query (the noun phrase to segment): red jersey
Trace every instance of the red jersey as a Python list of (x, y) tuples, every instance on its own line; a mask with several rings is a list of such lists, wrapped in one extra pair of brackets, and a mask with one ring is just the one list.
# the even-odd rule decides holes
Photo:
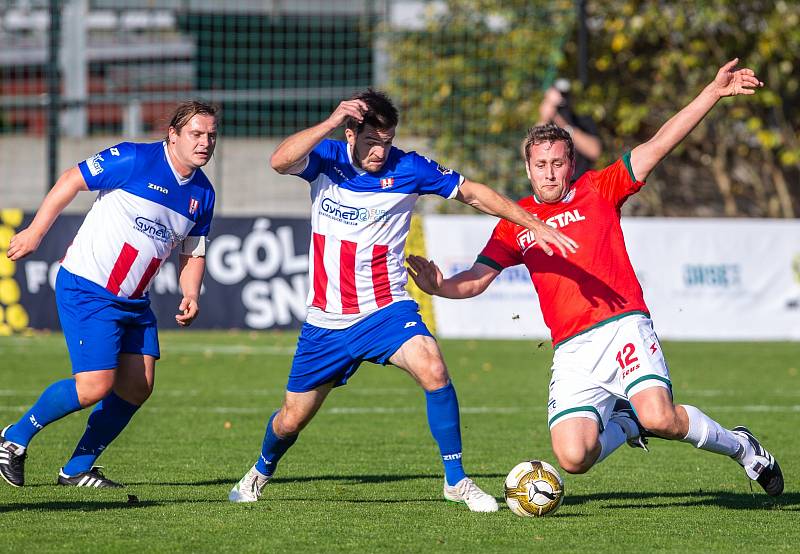
[(558, 253), (548, 257), (534, 241), (530, 230), (505, 220), (499, 222), (477, 261), (498, 270), (521, 264), (526, 264), (538, 296), (544, 320), (551, 332), (555, 346), (576, 335), (610, 320), (635, 312), (649, 314), (641, 288), (628, 256), (620, 223), (620, 209), (625, 200), (644, 185), (633, 177), (629, 153), (615, 163), (599, 171), (590, 171), (581, 176), (562, 200), (553, 204), (543, 203), (531, 196), (518, 202), (525, 209), (550, 225), (563, 231), (580, 245), (577, 252), (565, 258)]

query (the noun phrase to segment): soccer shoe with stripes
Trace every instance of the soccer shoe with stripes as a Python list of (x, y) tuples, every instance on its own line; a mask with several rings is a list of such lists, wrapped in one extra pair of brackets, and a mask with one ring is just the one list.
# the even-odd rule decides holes
[(747, 428), (743, 426), (737, 426), (732, 429), (732, 432), (751, 445), (755, 453), (752, 460), (746, 464), (740, 460), (736, 459), (744, 468), (747, 475), (751, 480), (755, 480), (764, 490), (769, 496), (777, 496), (783, 493), (784, 487), (784, 481), (782, 471), (777, 461), (761, 444)]
[(63, 471), (63, 469), (59, 471), (57, 485), (93, 488), (123, 488), (124, 486), (107, 478), (100, 472), (101, 466), (94, 466), (88, 471), (79, 473), (73, 476), (66, 475)]
[(0, 433), (0, 475), (6, 482), (15, 487), (22, 487), (24, 484), (24, 463), (27, 455), (25, 447), (12, 442), (5, 439), (5, 433), (12, 426), (8, 425)]
[(262, 474), (253, 466), (232, 489), (229, 493), (228, 497), (229, 501), (237, 503), (254, 502), (258, 501), (262, 493), (264, 488), (271, 478), (271, 476), (266, 476)]
[(481, 490), (470, 478), (466, 477), (453, 486), (449, 486), (445, 480), (443, 492), (445, 500), (466, 504), (470, 511), (477, 512), (494, 512), (498, 511), (498, 504), (495, 498)]

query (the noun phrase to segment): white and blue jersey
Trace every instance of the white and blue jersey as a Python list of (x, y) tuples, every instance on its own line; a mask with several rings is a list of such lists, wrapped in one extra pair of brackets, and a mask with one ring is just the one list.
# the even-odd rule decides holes
[(204, 237), (208, 235), (213, 212), (215, 195), (212, 185), (200, 169), (184, 180), (175, 170), (168, 157), (165, 142), (145, 143), (122, 143), (94, 155), (78, 165), (88, 189), (100, 192), (62, 261), (63, 268), (104, 288), (114, 296), (127, 299), (137, 299), (145, 297), (153, 278), (174, 247), (178, 245), (188, 236)]
[(447, 198), (454, 198), (463, 180), (462, 176), (415, 152), (404, 152), (392, 146), (383, 169), (372, 174), (355, 166), (347, 142), (324, 140), (310, 153), (306, 167), (298, 175), (311, 184), (312, 212), (311, 216), (312, 234), (310, 249), (310, 280), (312, 284), (307, 303), (309, 307), (308, 322), (315, 326), (335, 329), (348, 327), (377, 310), (398, 301), (411, 299), (405, 288), (408, 277), (404, 262), (404, 247), (409, 232), (411, 216), (417, 199), (422, 194), (434, 194)]

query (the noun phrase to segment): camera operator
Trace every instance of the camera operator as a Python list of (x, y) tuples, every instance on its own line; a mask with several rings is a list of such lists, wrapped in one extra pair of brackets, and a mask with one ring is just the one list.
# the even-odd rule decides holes
[(572, 109), (570, 102), (570, 83), (567, 79), (559, 78), (545, 93), (544, 98), (539, 107), (540, 116), (538, 125), (553, 123), (568, 131), (572, 137), (576, 151), (575, 162), (575, 171), (571, 179), (576, 180), (586, 171), (592, 168), (595, 162), (602, 152), (602, 146), (597, 128), (591, 117), (576, 115)]

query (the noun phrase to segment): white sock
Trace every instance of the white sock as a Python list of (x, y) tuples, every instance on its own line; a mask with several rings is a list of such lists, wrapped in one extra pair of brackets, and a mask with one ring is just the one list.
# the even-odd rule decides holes
[(739, 459), (745, 455), (746, 448), (734, 433), (726, 429), (695, 407), (687, 405), (682, 405), (688, 415), (689, 427), (687, 435), (681, 441), (692, 444), (697, 448), (725, 455)]
[(601, 447), (601, 451), (599, 456), (595, 463), (596, 464), (600, 462), (610, 455), (614, 451), (627, 441), (627, 436), (625, 431), (621, 425), (615, 421), (610, 420), (601, 434), (599, 434), (599, 440)]

